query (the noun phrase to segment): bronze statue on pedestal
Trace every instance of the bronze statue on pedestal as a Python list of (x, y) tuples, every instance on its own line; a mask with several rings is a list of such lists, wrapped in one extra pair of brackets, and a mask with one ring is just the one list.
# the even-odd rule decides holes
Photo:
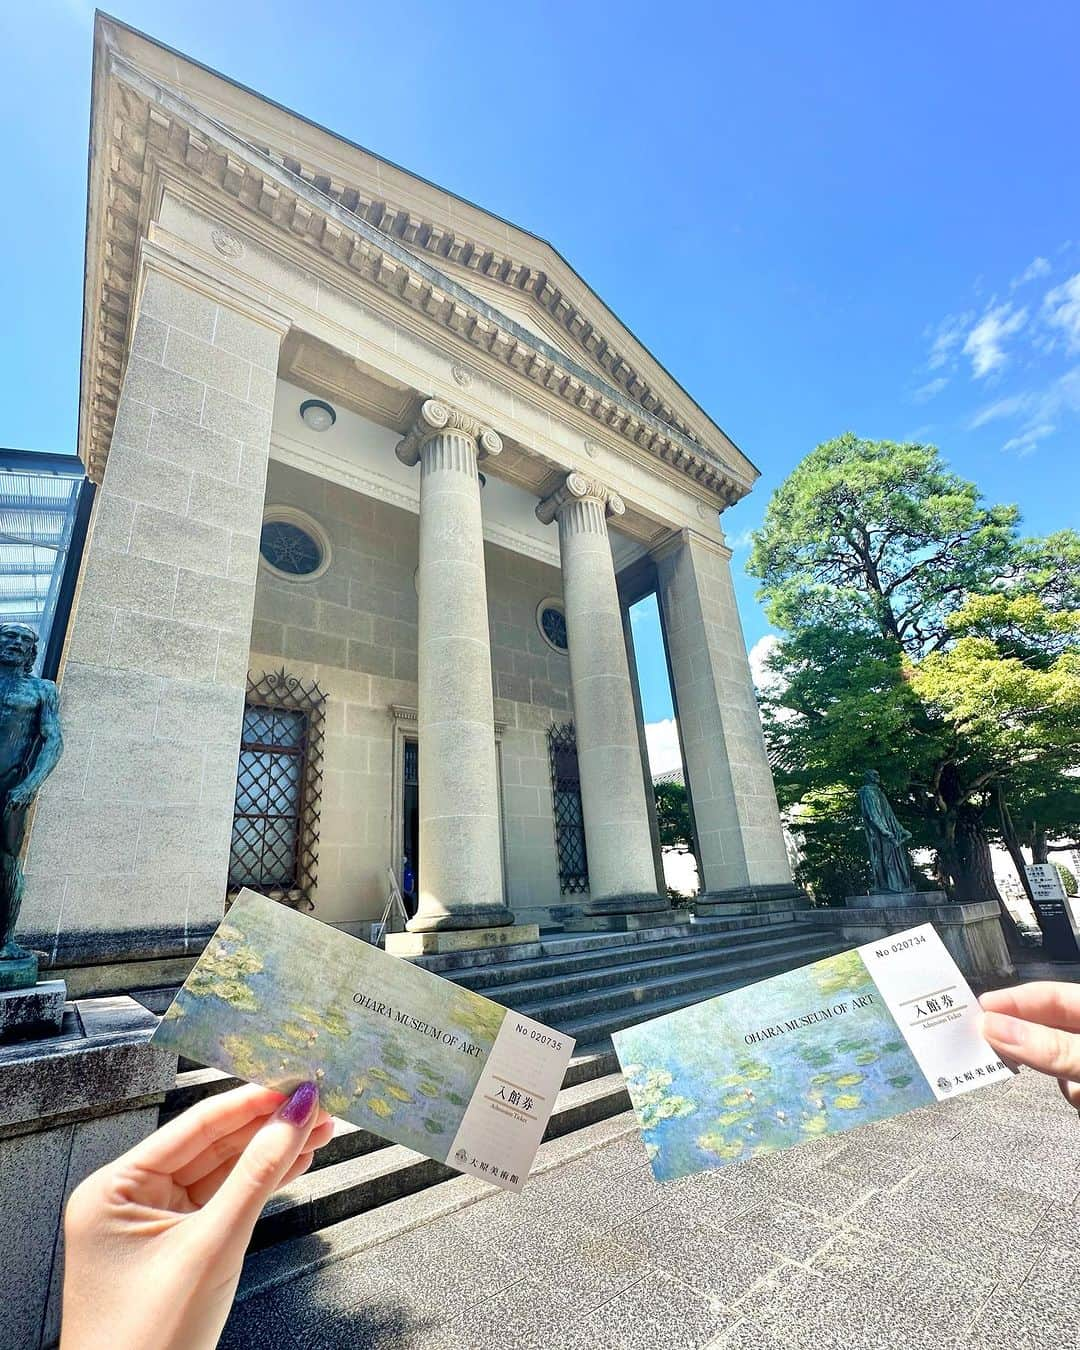
[(873, 769), (866, 771), (864, 785), (858, 789), (858, 797), (863, 826), (867, 841), (871, 866), (873, 891), (899, 893), (915, 891), (906, 841), (912, 836), (900, 824), (881, 786), (879, 773)]
[(22, 900), (24, 881), (20, 857), (30, 808), (38, 789), (59, 761), (63, 749), (56, 684), (31, 675), (37, 652), (37, 633), (29, 626), (18, 623), (0, 624), (0, 990), (27, 988), (37, 983), (37, 957), (17, 944), (13, 936)]

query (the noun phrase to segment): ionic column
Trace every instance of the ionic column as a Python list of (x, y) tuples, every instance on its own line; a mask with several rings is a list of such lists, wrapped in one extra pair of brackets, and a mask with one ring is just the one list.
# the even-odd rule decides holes
[(626, 511), (621, 498), (578, 472), (570, 472), (559, 489), (536, 507), (538, 519), (558, 523), (568, 644), (591, 899), (585, 913), (596, 915), (632, 913), (665, 909), (668, 902), (658, 895), (632, 690), (606, 517)]
[(420, 464), (419, 605), (418, 646), (419, 860), (420, 895), (417, 913), (407, 925), (411, 932), (498, 927), (514, 923), (504, 901), (490, 647), (482, 530), (478, 458), (497, 455), (502, 447), (498, 434), (433, 398), (424, 402), (415, 426), (397, 447), (397, 457), (408, 466)]

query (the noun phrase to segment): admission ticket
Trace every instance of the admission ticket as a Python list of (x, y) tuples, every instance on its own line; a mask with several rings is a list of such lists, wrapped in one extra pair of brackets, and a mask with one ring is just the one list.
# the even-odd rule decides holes
[(876, 1121), (1010, 1077), (1012, 1072), (980, 1036), (977, 1000), (932, 925), (927, 924), (623, 1030), (613, 1038), (656, 1177), (661, 1181), (720, 1166)]
[(244, 889), (231, 908), (155, 1032), (154, 1042), (202, 1063), (285, 1093), (311, 1079), (319, 1084), (321, 1104), (334, 1115), (503, 1188), (521, 1191), (552, 1111), (575, 1042), (571, 1038), (281, 904)]

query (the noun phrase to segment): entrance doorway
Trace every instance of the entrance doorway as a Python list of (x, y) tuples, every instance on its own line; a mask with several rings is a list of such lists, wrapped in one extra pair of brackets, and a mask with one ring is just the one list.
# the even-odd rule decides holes
[(403, 761), (402, 836), (400, 840), (402, 863), (401, 888), (406, 910), (410, 918), (416, 914), (419, 891), (419, 812), (418, 745), (416, 739), (405, 737), (403, 749)]

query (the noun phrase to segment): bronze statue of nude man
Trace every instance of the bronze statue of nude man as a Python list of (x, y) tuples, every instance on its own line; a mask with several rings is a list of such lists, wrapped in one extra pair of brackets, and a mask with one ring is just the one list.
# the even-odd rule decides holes
[(59, 761), (63, 749), (56, 684), (30, 674), (37, 655), (37, 635), (31, 627), (18, 623), (0, 623), (0, 990), (28, 987), (37, 981), (37, 958), (15, 942), (14, 932), (21, 904), (24, 882), (20, 857), (24, 840), (29, 809), (40, 786)]

